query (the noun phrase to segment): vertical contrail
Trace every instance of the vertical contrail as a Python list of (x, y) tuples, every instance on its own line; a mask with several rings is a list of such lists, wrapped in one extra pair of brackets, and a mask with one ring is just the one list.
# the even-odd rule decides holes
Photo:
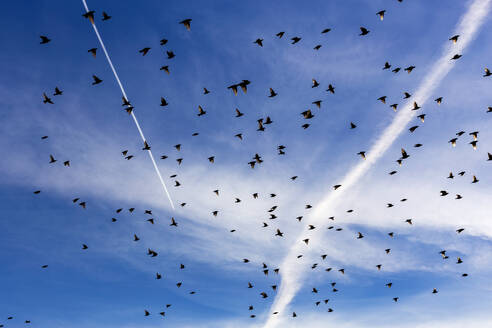
[[(342, 180), (340, 189), (329, 193), (316, 208), (312, 215), (308, 217), (307, 224), (315, 225), (325, 219), (324, 213), (335, 205), (340, 196), (356, 183), (386, 151), (393, 143), (413, 117), (415, 112), (411, 110), (414, 100), (421, 106), (428, 99), (453, 66), (454, 61), (450, 60), (453, 55), (462, 53), (475, 36), (480, 27), (483, 23), (489, 11), (491, 0), (474, 0), (460, 20), (456, 27), (455, 33), (460, 35), (457, 45), (447, 41), (440, 59), (435, 63), (430, 71), (425, 77), (414, 94), (412, 101), (407, 102), (394, 119), (390, 125), (374, 143), (367, 153), (367, 160), (360, 162), (349, 171)], [(298, 264), (296, 256), (305, 249), (300, 241), (292, 246), (280, 267), (282, 275), (281, 285), (277, 296), (272, 306), (271, 311), (279, 311), (279, 316), (270, 315), (264, 327), (273, 328), (279, 325), (287, 307), (302, 286), (306, 270)], [(310, 243), (319, 242), (310, 237)]]
[[(107, 60), (110, 66), (122, 93), (122, 94), (127, 101), (128, 98), (121, 82), (112, 62), (104, 44), (96, 26), (94, 21), (91, 18), (91, 23), (94, 30), (96, 34), (100, 44), (105, 54)], [(168, 198), (172, 208), (175, 209), (173, 202), (168, 191), (163, 179), (155, 161), (154, 156), (149, 148), (148, 153), (161, 183), (166, 194)], [(145, 144), (146, 139), (141, 128), (139, 122), (132, 110), (130, 114), (134, 121), (141, 137), (142, 140)], [(83, 4), (87, 13), (89, 9), (85, 0), (82, 0)]]

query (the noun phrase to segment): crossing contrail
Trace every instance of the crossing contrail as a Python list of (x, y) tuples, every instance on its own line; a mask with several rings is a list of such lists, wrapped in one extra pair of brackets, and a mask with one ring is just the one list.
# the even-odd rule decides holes
[[(100, 35), (93, 19), (90, 19), (93, 28), (95, 32), (108, 62), (111, 68), (115, 78), (119, 86), (123, 96), (127, 101), (128, 99), (126, 93), (117, 73), (108, 53), (106, 48)], [(152, 162), (156, 172), (173, 210), (175, 209), (174, 204), (155, 161), (154, 157), (150, 149), (147, 151)], [(145, 144), (146, 139), (141, 128), (139, 123), (133, 111), (131, 111), (130, 114), (133, 119), (141, 137), (142, 140)], [(87, 13), (90, 11), (85, 0), (81, 0), (84, 6)]]
[[(420, 106), (425, 103), (443, 79), (453, 67), (454, 60), (449, 60), (456, 54), (461, 54), (475, 37), (479, 29), (485, 20), (490, 8), (491, 0), (474, 0), (456, 26), (455, 33), (461, 35), (456, 45), (447, 40), (442, 55), (435, 63), (423, 80), (413, 95), (413, 100), (406, 103), (396, 116), (391, 124), (386, 128), (367, 153), (367, 160), (359, 162), (346, 174), (340, 183), (342, 186), (337, 191), (329, 192), (315, 209), (312, 215), (307, 218), (307, 224), (315, 225), (326, 219), (324, 215), (328, 209), (333, 208), (342, 195), (356, 183), (388, 149), (405, 128), (416, 112), (411, 110), (414, 100)], [(296, 256), (304, 249), (301, 241), (297, 240), (295, 244), (291, 247), (281, 266), (282, 279), (279, 292), (269, 312), (278, 311), (279, 315), (270, 315), (264, 326), (266, 328), (279, 327), (285, 314), (285, 310), (302, 286), (306, 273), (306, 269), (300, 266)], [(310, 238), (310, 244), (320, 241), (318, 237), (316, 241)]]

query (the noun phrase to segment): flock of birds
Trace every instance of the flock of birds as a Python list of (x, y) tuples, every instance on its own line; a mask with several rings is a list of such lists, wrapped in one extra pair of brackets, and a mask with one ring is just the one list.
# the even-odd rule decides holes
[[(225, 87), (236, 95), (241, 91), (246, 94), (251, 81), (243, 80), (231, 84)], [(43, 92), (43, 104), (54, 104), (54, 97), (59, 97), (63, 95), (63, 91), (57, 85), (51, 93)], [(268, 116), (257, 120), (257, 131), (262, 132), (269, 125), (273, 123), (272, 117)], [(261, 155), (255, 153), (247, 164), (252, 168), (264, 162)], [(267, 276), (271, 272), (278, 274), (282, 268), (272, 268), (264, 262), (261, 266), (262, 273)], [(467, 134), (473, 139), (468, 142), (476, 151), (479, 131), (473, 131)], [(146, 209), (142, 212), (147, 216), (146, 222), (153, 225), (157, 223), (151, 209)], [(466, 131), (460, 131), (448, 141), (454, 148), (462, 136), (466, 135)], [(395, 160), (400, 167), (410, 156), (406, 150), (401, 148), (401, 157)], [(123, 96), (122, 103), (125, 111), (130, 114), (134, 108), (130, 101)], [(316, 116), (309, 108), (299, 114), (308, 122)], [(274, 205), (267, 211), (268, 219), (273, 220), (277, 219), (276, 211), (279, 206)], [(382, 69), (389, 70), (396, 74), (403, 68), (393, 67), (389, 62), (385, 62)], [(85, 209), (87, 205), (86, 201), (74, 196), (72, 202)], [(89, 11), (83, 14), (93, 25), (95, 21), (95, 11)], [(188, 18), (178, 22), (190, 31), (192, 19)], [(121, 152), (124, 159), (131, 160), (134, 156), (128, 149)], [(147, 56), (152, 47), (145, 47), (137, 51), (143, 56)], [(285, 235), (278, 227), (272, 233), (276, 238), (281, 238)], [(315, 306), (330, 303), (327, 297), (315, 301)], [(165, 317), (167, 309), (173, 304), (166, 304), (162, 310), (157, 310), (158, 314)], [(360, 37), (367, 36), (371, 31), (364, 27), (360, 27)], [(155, 250), (148, 248), (147, 256), (156, 258), (159, 254)], [(271, 98), (278, 96), (278, 93), (270, 87), (266, 95)], [(277, 150), (279, 155), (285, 155), (286, 145), (278, 145)], [(252, 42), (259, 47), (263, 47), (265, 40), (261, 37)], [(92, 85), (96, 86), (104, 81), (94, 74)], [(42, 46), (50, 43), (51, 39), (46, 36), (40, 36)], [(345, 274), (345, 269), (328, 267), (325, 271), (337, 271), (341, 274)], [(207, 111), (202, 106), (198, 106), (198, 117), (206, 115)], [(54, 166), (59, 161), (50, 153), (48, 162)], [(325, 91), (330, 94), (335, 94), (335, 87), (330, 83)], [(173, 216), (168, 224), (172, 227), (178, 228), (178, 223)], [(327, 225), (326, 230), (342, 231), (344, 228)], [(301, 37), (295, 36), (290, 39), (292, 44), (296, 44), (302, 41)], [(174, 180), (174, 187), (180, 187), (181, 183), (176, 179), (177, 174), (169, 176)], [(88, 50), (89, 54), (96, 58), (98, 49), (95, 47)], [(445, 249), (439, 252), (443, 260), (450, 259)], [(268, 292), (263, 290), (258, 292), (260, 298), (269, 298)], [(365, 149), (355, 154), (365, 160), (367, 155)], [(318, 88), (322, 84), (313, 78), (311, 88)], [(459, 40), (460, 35), (454, 35), (448, 40), (456, 44)], [(384, 19), (386, 11), (382, 10), (376, 13), (380, 20)], [(112, 17), (103, 11), (102, 21), (109, 21)], [(384, 95), (376, 99), (386, 105), (388, 97)], [(311, 103), (320, 109), (322, 105), (322, 100), (315, 100)], [(142, 151), (151, 151), (150, 145), (145, 140)], [(411, 65), (403, 69), (409, 74), (417, 67)], [(422, 108), (414, 101), (411, 111), (418, 111)], [(334, 280), (331, 284), (331, 292), (336, 293), (338, 289)], [(390, 107), (395, 113), (398, 109), (399, 103), (391, 103)], [(160, 106), (168, 106), (168, 101), (161, 96)], [(312, 225), (306, 225), (305, 230), (312, 230), (322, 228)], [(170, 75), (170, 67), (166, 65), (159, 68)], [(175, 58), (173, 51), (167, 50), (167, 59)], [(440, 196), (444, 197), (449, 196), (450, 192), (441, 189)], [(149, 316), (153, 313), (147, 309), (142, 309), (143, 316)], [(404, 91), (403, 96), (404, 101), (412, 97), (410, 93)], [(423, 123), (427, 114), (418, 114), (417, 118)], [(311, 292), (317, 295), (321, 290), (317, 287), (312, 287)], [(357, 232), (355, 239), (361, 239), (365, 237), (362, 232)], [(86, 251), (91, 248), (86, 244), (81, 244), (81, 250)], [(409, 128), (409, 132), (413, 133), (420, 125), (415, 125)], [(70, 167), (70, 159), (62, 160), (64, 166)], [(284, 37), (285, 32), (281, 31), (275, 35), (279, 39)], [(484, 77), (490, 77), (492, 73), (486, 67)], [(443, 101), (443, 97), (439, 97), (434, 100), (440, 106)], [(471, 183), (478, 183), (479, 179), (472, 174)], [(413, 219), (407, 219), (403, 222), (409, 225), (414, 225)], [(251, 282), (247, 282), (246, 288), (252, 289), (256, 286)], [(135, 233), (133, 237), (133, 242), (138, 242), (141, 238)], [(357, 125), (351, 121), (348, 129), (356, 129)], [(451, 171), (446, 179), (454, 179), (456, 175)], [(156, 272), (155, 279), (162, 280), (162, 273)], [(167, 45), (168, 39), (161, 39), (160, 46)], [(204, 86), (203, 91), (204, 96), (212, 92)], [(492, 153), (487, 153), (486, 161), (492, 161)], [(456, 233), (461, 234), (465, 229), (457, 226)], [(384, 286), (389, 289), (393, 286), (393, 282), (389, 281)], [(377, 263), (375, 267), (378, 271), (383, 269), (382, 264)], [(455, 174), (462, 177), (466, 175), (466, 171), (461, 171)], [(330, 32), (332, 28), (326, 28), (320, 32), (325, 34)], [(236, 117), (240, 117), (245, 114), (236, 109)], [(215, 157), (210, 155), (207, 160), (214, 164)], [(218, 189), (210, 191), (219, 196), (222, 191)], [(389, 238), (395, 238), (395, 232), (387, 232)], [(458, 60), (462, 55), (457, 54), (449, 60)], [(271, 224), (263, 221), (262, 228), (268, 228)], [(213, 210), (210, 215), (216, 216), (219, 214), (219, 210)], [(301, 127), (306, 130), (311, 124), (303, 123)], [(457, 257), (456, 264), (463, 264), (463, 259)], [(177, 144), (173, 147), (179, 152), (182, 144)], [(308, 246), (310, 238), (306, 238), (301, 241)], [(391, 255), (391, 248), (385, 248), (385, 254)], [(334, 191), (344, 186), (338, 184), (333, 186)], [(462, 195), (456, 193), (455, 200), (463, 199)], [(311, 269), (316, 269), (320, 264), (312, 263)], [(176, 159), (179, 166), (184, 159), (180, 157)], [(258, 199), (259, 193), (252, 193), (253, 199)], [(325, 260), (328, 254), (320, 254), (321, 260)], [(278, 289), (275, 283), (271, 288), (273, 293)], [(254, 305), (248, 305), (248, 311), (254, 311)], [(184, 282), (180, 281), (175, 284), (179, 289)], [(242, 140), (242, 133), (237, 133), (235, 137)], [(188, 290), (189, 295), (197, 294), (195, 290)], [(241, 202), (240, 198), (234, 197), (235, 204)], [(247, 258), (240, 260), (246, 264), (251, 261)], [(313, 205), (307, 204), (304, 209), (310, 210)], [(187, 267), (181, 263), (178, 268), (183, 270)], [(42, 264), (41, 269), (48, 269), (48, 264)], [(391, 299), (397, 303), (400, 297), (396, 296)], [(318, 51), (322, 45), (318, 44), (313, 49)], [(118, 208), (115, 213), (120, 214), (124, 209)], [(268, 196), (273, 199), (278, 195), (272, 193)], [(432, 294), (438, 293), (438, 289), (433, 287)], [(492, 113), (492, 107), (488, 107), (486, 113)], [(387, 202), (386, 207), (390, 208), (395, 205)], [(128, 208), (128, 213), (133, 213), (135, 208)], [(304, 217), (299, 215), (296, 219), (301, 222)], [(162, 160), (168, 159), (168, 155), (161, 155)], [(421, 144), (414, 144), (415, 149), (423, 146)], [(112, 217), (111, 222), (115, 223), (119, 219)], [(42, 190), (35, 190), (33, 194), (40, 194)], [(328, 307), (327, 312), (333, 312), (333, 307)], [(45, 135), (40, 138), (45, 141), (49, 137)], [(394, 175), (398, 171), (390, 171), (389, 175)], [(296, 180), (297, 176), (291, 176), (290, 180)], [(467, 277), (468, 273), (461, 273), (462, 277)], [(256, 314), (249, 314), (250, 318), (255, 318)], [(292, 312), (292, 318), (297, 316), (296, 312)], [(183, 207), (188, 205), (184, 202), (179, 205)], [(402, 198), (400, 202), (406, 202), (407, 198)], [(31, 323), (30, 319), (25, 321), (26, 325)], [(335, 221), (335, 217), (329, 217), (329, 220)], [(192, 136), (198, 136), (199, 132), (195, 132)], [(11, 316), (6, 319), (11, 320), (15, 318)], [(273, 316), (279, 313), (273, 311)], [(232, 228), (231, 233), (237, 231)], [(302, 253), (296, 257), (301, 258)], [(348, 213), (353, 212), (351, 208)]]

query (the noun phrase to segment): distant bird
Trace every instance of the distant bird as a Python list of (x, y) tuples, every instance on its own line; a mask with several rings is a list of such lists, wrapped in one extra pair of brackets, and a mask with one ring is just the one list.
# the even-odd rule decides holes
[(167, 66), (163, 66), (159, 69), (164, 71), (168, 74), (170, 74), (169, 67), (169, 66), (165, 65)]
[(492, 75), (491, 71), (487, 68), (484, 69), (485, 73), (483, 76), (484, 77), (488, 77)]
[(278, 95), (271, 87), (269, 90), (270, 92), (269, 98), (270, 96), (270, 98), (274, 97)]
[(390, 62), (385, 62), (383, 69), (383, 70), (390, 69), (391, 68), (391, 64), (388, 63)]
[(43, 102), (44, 104), (48, 103), (50, 104), (54, 104), (50, 97), (47, 96), (46, 93), (43, 93), (43, 99), (44, 97)]
[(61, 95), (63, 94), (63, 90), (62, 92), (58, 87), (55, 87), (55, 91), (53, 95), (56, 96)]
[(40, 36), (41, 40), (40, 44), (46, 44), (50, 42), (52, 40), (50, 39), (46, 36)]
[(377, 99), (377, 100), (381, 101), (384, 105), (386, 102), (386, 98), (388, 97), (384, 96), (382, 96)]
[(205, 95), (210, 93), (210, 92), (207, 88), (203, 88), (204, 92), (203, 94)]
[(279, 38), (282, 38), (285, 32), (284, 33), (283, 31), (278, 33), (275, 35)]
[(97, 48), (92, 48), (88, 50), (89, 54), (90, 52), (91, 54), (94, 58), (96, 58)]
[(312, 81), (312, 86), (310, 87), (314, 88), (319, 86), (319, 84), (316, 79), (313, 78)]
[(320, 33), (325, 34), (331, 31), (331, 28), (326, 28)]
[(167, 57), (167, 59), (171, 59), (175, 57), (175, 55), (173, 51), (166, 51)]
[(168, 105), (169, 105), (165, 98), (161, 97), (160, 100), (160, 106), (164, 107)]
[(360, 29), (361, 33), (358, 35), (363, 36), (364, 36), (368, 34), (370, 31), (364, 27), (360, 27)]
[(396, 68), (391, 71), (396, 74), (397, 73), (402, 69), (399, 67)]
[(383, 21), (386, 10), (382, 10), (377, 13), (375, 14), (379, 16), (381, 21)]
[(451, 41), (455, 44), (457, 43), (459, 36), (460, 35), (455, 35), (450, 38), (448, 39)]
[(332, 84), (329, 84), (328, 89), (325, 91), (331, 92), (333, 94), (335, 93), (335, 89)]
[(291, 44), (295, 44), (299, 42), (301, 39), (300, 37), (295, 37), (291, 38), (292, 42)]
[(104, 80), (102, 80), (95, 75), (92, 75), (94, 83), (93, 81), (92, 85), (96, 85), (102, 82)]
[(141, 55), (144, 56), (148, 53), (151, 48), (150, 47), (146, 47), (144, 48), (140, 50), (139, 49), (139, 53), (143, 54)]
[(55, 163), (57, 161), (50, 153), (50, 159), (49, 163)]
[(409, 74), (413, 71), (414, 68), (415, 70), (415, 66), (410, 66), (406, 68), (403, 70), (407, 71), (408, 75)]
[(160, 45), (162, 46), (167, 44), (168, 42), (168, 40), (164, 38), (160, 40)]
[(442, 102), (443, 98), (441, 97), (437, 98), (436, 97), (435, 101), (439, 106)]
[(87, 11), (86, 13), (82, 14), (82, 16), (90, 20), (91, 23), (94, 24), (94, 15), (95, 11)]
[(111, 19), (112, 16), (110, 16), (105, 12), (103, 10), (102, 14), (103, 18), (102, 17), (102, 21), (105, 21)]
[(191, 28), (191, 23), (192, 19), (188, 18), (189, 19), (185, 19), (180, 22), (179, 23), (184, 25), (187, 30), (189, 31)]
[(263, 47), (263, 39), (257, 38), (259, 39), (257, 39), (252, 43), (258, 44), (258, 46)]
[(198, 108), (199, 114), (198, 112), (197, 116), (201, 116), (206, 114), (206, 112), (199, 104)]
[(462, 55), (456, 54), (450, 59), (452, 60), (456, 60), (462, 57)]
[(350, 122), (350, 129), (355, 129), (357, 126), (352, 122)]
[(149, 152), (151, 148), (148, 144), (147, 141), (144, 141), (144, 148), (143, 146), (142, 150), (149, 150)]

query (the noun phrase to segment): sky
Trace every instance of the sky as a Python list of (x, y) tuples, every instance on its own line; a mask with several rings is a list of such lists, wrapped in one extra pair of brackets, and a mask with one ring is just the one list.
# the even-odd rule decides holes
[[(169, 203), (131, 117), (123, 110), (121, 93), (81, 2), (54, 0), (5, 2), (0, 39), (5, 50), (0, 53), (0, 144), (3, 154), (0, 164), (0, 326), (19, 327), (61, 327), (308, 327), (484, 327), (491, 324), (492, 225), (490, 215), (492, 165), (487, 153), (492, 153), (491, 77), (483, 77), (485, 67), (491, 67), (490, 1), (359, 0), (339, 1), (168, 1), (88, 1), (89, 8), (95, 11), (95, 21), (169, 190), (175, 209)], [(475, 4), (485, 19), (470, 19), (476, 30), (471, 37), (457, 29), (464, 16)], [(439, 62), (449, 66), (449, 72), (431, 86), (425, 85)], [(346, 188), (332, 189), (362, 164), (364, 171)], [(227, 87), (244, 79), (251, 81), (246, 93), (233, 94)], [(389, 139), (385, 131), (403, 117), (409, 117)], [(257, 120), (269, 116), (274, 122), (258, 132)], [(453, 46), (463, 57), (444, 63)], [(252, 168), (247, 164), (258, 153), (264, 161)], [(371, 153), (378, 141), (387, 144), (387, 150)], [(399, 167), (402, 147), (411, 156)], [(315, 117), (305, 120), (301, 113), (309, 108)], [(189, 32), (179, 21), (192, 18)], [(469, 144), (478, 130), (477, 150)], [(40, 34), (52, 39), (48, 44), (40, 44)], [(92, 75), (96, 75), (104, 81), (92, 86)], [(460, 33), (461, 37), (455, 45), (448, 38)], [(55, 103), (43, 104), (43, 92)], [(130, 161), (121, 156), (123, 150), (134, 156)], [(146, 255), (149, 248), (159, 253), (155, 258)], [(56, 86), (64, 92), (61, 96), (52, 96)], [(278, 155), (278, 145), (285, 145), (285, 155)], [(371, 32), (359, 37), (361, 25)], [(164, 97), (169, 105), (161, 108), (159, 98)], [(414, 100), (423, 108), (410, 111)], [(103, 10), (113, 17), (102, 22)], [(383, 21), (375, 13), (386, 9)], [(176, 56), (169, 60), (165, 51), (173, 51)], [(301, 41), (292, 45), (291, 37), (301, 37)], [(95, 58), (86, 50), (97, 47)], [(447, 142), (457, 136), (456, 148)], [(145, 57), (138, 50), (150, 46)], [(403, 92), (413, 94), (407, 104)], [(263, 38), (263, 48), (252, 42)], [(197, 117), (199, 105), (207, 112)], [(279, 94), (271, 99), (269, 87)], [(322, 99), (321, 109), (311, 103)], [(167, 64), (170, 74), (158, 69)], [(424, 123), (415, 116), (426, 113)], [(415, 66), (410, 75), (402, 69)], [(331, 83), (336, 93), (325, 91)], [(366, 161), (356, 153), (366, 151)], [(312, 78), (321, 85), (312, 89)], [(396, 113), (389, 106), (399, 103)], [(50, 165), (50, 154), (58, 161)], [(441, 105), (432, 100), (442, 96)], [(235, 117), (237, 107), (244, 115)], [(173, 216), (178, 226), (169, 225)], [(278, 228), (284, 237), (274, 236)], [(393, 67), (383, 70), (386, 61)], [(386, 104), (377, 99), (386, 95)]]

